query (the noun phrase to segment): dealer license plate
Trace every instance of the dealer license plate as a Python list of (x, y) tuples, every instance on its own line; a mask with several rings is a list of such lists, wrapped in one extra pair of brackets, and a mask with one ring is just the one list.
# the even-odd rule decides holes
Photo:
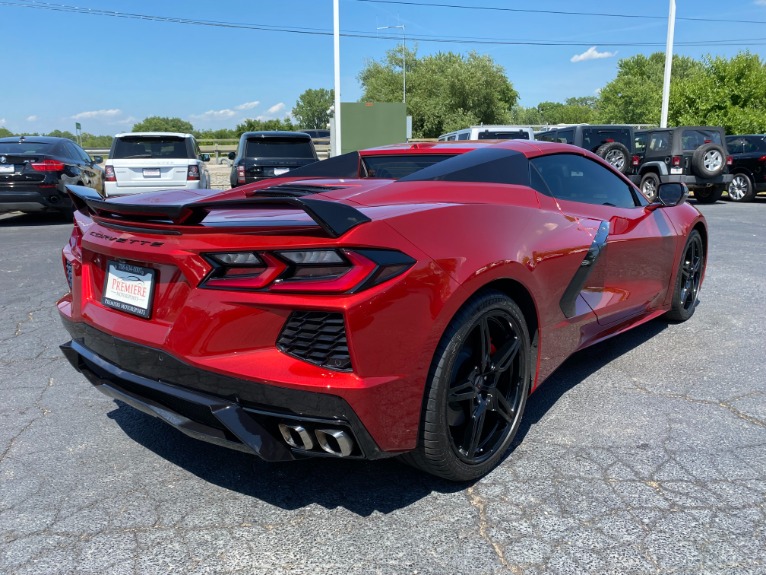
[(156, 271), (152, 269), (123, 262), (108, 261), (106, 279), (102, 299), (103, 305), (145, 318), (150, 318)]
[(0, 165), (0, 173), (13, 173), (15, 170), (15, 166), (12, 164), (7, 164), (5, 165)]
[(146, 177), (159, 178), (161, 174), (159, 168), (144, 168), (143, 171), (143, 176)]
[(274, 175), (277, 176), (284, 174), (288, 172), (289, 172), (289, 168), (274, 168)]

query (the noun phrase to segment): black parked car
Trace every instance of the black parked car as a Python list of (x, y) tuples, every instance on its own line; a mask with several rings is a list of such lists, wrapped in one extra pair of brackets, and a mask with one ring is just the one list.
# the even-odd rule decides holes
[(733, 201), (741, 202), (752, 201), (759, 192), (766, 191), (766, 135), (761, 134), (757, 135), (742, 135), (726, 136), (726, 142), (728, 150), (732, 158), (732, 165), (729, 171), (734, 175), (728, 187), (728, 198)]
[(540, 140), (572, 144), (587, 149), (601, 157), (623, 174), (629, 174), (632, 170), (632, 158), (631, 153), (634, 137), (634, 127), (629, 125), (596, 125), (582, 124), (555, 128), (535, 134), (535, 139)]
[(727, 169), (727, 163), (731, 161), (729, 157), (723, 128), (710, 126), (682, 126), (670, 128), (655, 128), (648, 130), (636, 131), (634, 147), (635, 161), (638, 165), (637, 172), (629, 177), (641, 188), (645, 196), (652, 201), (656, 200), (659, 183), (674, 182), (685, 183), (699, 203), (713, 203), (720, 199), (724, 191), (732, 180), (732, 176)]
[(67, 138), (32, 136), (0, 138), (0, 212), (7, 211), (37, 212), (58, 211), (68, 214), (72, 212), (72, 205), (65, 188), (67, 184), (88, 186), (103, 194), (103, 169), (98, 165), (104, 160), (99, 156), (91, 157), (78, 145)]
[(311, 138), (308, 133), (298, 132), (276, 131), (262, 131), (260, 132), (245, 132), (240, 138), (237, 151), (229, 153), (229, 159), (233, 160), (230, 181), (232, 187), (238, 186), (268, 178), (282, 175), (293, 169), (318, 161), (317, 155)]

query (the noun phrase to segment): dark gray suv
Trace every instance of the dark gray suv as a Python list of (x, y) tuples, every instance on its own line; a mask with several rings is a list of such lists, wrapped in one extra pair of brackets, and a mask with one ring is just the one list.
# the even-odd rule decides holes
[(634, 127), (629, 125), (596, 125), (582, 124), (577, 125), (558, 127), (535, 134), (535, 139), (570, 144), (587, 149), (601, 157), (624, 175), (632, 172), (632, 161), (631, 150), (633, 143)]
[(231, 187), (239, 186), (267, 178), (283, 175), (293, 169), (318, 161), (318, 157), (311, 138), (308, 134), (301, 132), (275, 131), (244, 132), (240, 138), (236, 153), (232, 151), (228, 156), (233, 162), (230, 178)]
[(720, 127), (702, 126), (682, 126), (671, 128), (655, 128), (635, 132), (634, 154), (638, 161), (636, 173), (629, 177), (639, 186), (646, 197), (651, 201), (655, 201), (659, 184), (667, 182), (682, 182), (691, 190), (699, 203), (713, 203), (720, 199), (722, 194), (732, 179), (727, 167), (731, 162), (726, 145), (724, 129)]

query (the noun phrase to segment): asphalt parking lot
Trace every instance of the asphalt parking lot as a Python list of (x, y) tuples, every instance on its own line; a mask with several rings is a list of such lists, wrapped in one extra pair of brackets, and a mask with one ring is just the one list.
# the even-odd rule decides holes
[(711, 230), (709, 266), (696, 315), (680, 326), (657, 320), (572, 357), (530, 399), (513, 451), (495, 471), (477, 483), (455, 485), (421, 474), (393, 460), (375, 462), (313, 461), (276, 465), (190, 439), (154, 419), (101, 395), (68, 365), (57, 347), (68, 339), (54, 305), (66, 286), (59, 253), (71, 226), (56, 217), (0, 214), (0, 526), (0, 574), (203, 574), (554, 574), (559, 573), (766, 574), (766, 379), (764, 355), (766, 336), (766, 197), (749, 204), (720, 203), (702, 206)]

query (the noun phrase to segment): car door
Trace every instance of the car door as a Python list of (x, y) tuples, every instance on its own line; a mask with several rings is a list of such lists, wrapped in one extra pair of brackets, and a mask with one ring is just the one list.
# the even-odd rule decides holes
[(673, 225), (662, 209), (649, 208), (637, 189), (611, 169), (592, 159), (575, 154), (553, 154), (532, 159), (531, 164), (539, 173), (564, 216), (580, 220), (585, 227), (596, 230), (593, 247), (584, 257), (583, 267), (588, 267), (573, 279), (572, 294), (583, 298), (595, 313), (601, 326), (613, 326), (652, 311), (665, 302), (673, 269), (676, 245), (679, 240)]

